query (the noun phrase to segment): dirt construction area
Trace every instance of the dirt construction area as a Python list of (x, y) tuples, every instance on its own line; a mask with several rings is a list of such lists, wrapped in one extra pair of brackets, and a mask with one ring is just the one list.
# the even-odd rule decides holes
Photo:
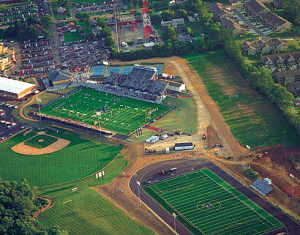
[[(127, 158), (131, 160), (122, 173), (109, 184), (101, 186), (95, 187), (95, 190), (106, 196), (117, 205), (129, 213), (132, 218), (140, 221), (150, 227), (158, 234), (172, 234), (175, 232), (170, 228), (148, 209), (145, 205), (139, 206), (138, 199), (131, 191), (128, 186), (130, 177), (138, 170), (155, 162), (182, 157), (200, 158), (204, 156), (238, 180), (250, 189), (251, 181), (243, 176), (243, 169), (240, 164), (249, 165), (249, 151), (239, 145), (231, 133), (218, 109), (217, 105), (208, 94), (197, 73), (193, 72), (189, 66), (187, 61), (178, 57), (170, 57), (136, 61), (133, 63), (152, 63), (165, 62), (166, 73), (172, 70), (172, 75), (181, 75), (186, 86), (193, 95), (197, 105), (197, 135), (207, 134), (207, 142), (195, 137), (193, 139), (199, 147), (192, 152), (185, 152), (179, 156), (178, 153), (157, 155), (144, 155), (144, 143), (132, 143), (128, 145), (127, 152), (128, 150)], [(280, 146), (271, 146), (263, 149), (252, 151), (252, 156), (250, 160), (251, 167), (260, 174), (261, 178), (269, 177), (272, 181), (273, 192), (264, 198), (273, 204), (288, 212), (291, 216), (299, 221), (300, 217), (300, 208), (299, 204), (300, 190), (300, 175), (293, 167), (289, 161), (289, 157), (300, 153), (300, 148), (296, 147), (285, 148)], [(211, 149), (211, 146), (220, 143), (225, 147), (222, 150), (218, 149)], [(226, 156), (231, 156), (232, 160), (226, 160)], [(295, 175), (294, 179), (290, 178), (290, 174)], [(262, 156), (260, 152), (268, 154)], [(121, 188), (124, 193), (119, 193)], [(122, 62), (114, 62), (119, 65)], [(209, 147), (204, 149), (205, 145)]]

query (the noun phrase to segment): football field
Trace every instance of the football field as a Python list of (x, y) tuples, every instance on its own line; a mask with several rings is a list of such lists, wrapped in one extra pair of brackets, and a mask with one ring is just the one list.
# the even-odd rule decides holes
[(152, 185), (143, 187), (144, 190), (171, 214), (175, 213), (177, 215), (176, 219), (188, 228), (193, 234), (210, 235), (231, 235), (238, 234), (248, 235), (263, 234), (284, 227), (284, 225), (257, 205), (244, 195), (232, 187), (212, 172), (206, 168), (198, 170), (152, 184)]
[(169, 106), (127, 98), (86, 88), (80, 88), (63, 97), (41, 109), (41, 113), (45, 115), (57, 118), (61, 118), (70, 122), (87, 124), (91, 126), (99, 127), (120, 134), (127, 135), (151, 121), (160, 117), (171, 109)]

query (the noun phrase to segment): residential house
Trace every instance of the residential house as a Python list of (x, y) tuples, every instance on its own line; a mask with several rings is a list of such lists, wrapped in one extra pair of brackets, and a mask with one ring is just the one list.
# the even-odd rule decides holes
[[(300, 96), (300, 83), (292, 82), (294, 83), (290, 83), (287, 87), (287, 90), (297, 96)], [(294, 103), (300, 103), (299, 101), (295, 100)]]
[(223, 4), (219, 3), (210, 3), (209, 6), (210, 13), (213, 13), (214, 15), (214, 20), (219, 21), (220, 21), (224, 18), (226, 17), (231, 18), (233, 18), (233, 14), (231, 12), (227, 11), (225, 6)]
[(300, 70), (299, 68), (295, 69), (289, 68), (285, 70), (276, 69), (273, 73), (273, 77), (274, 81), (282, 85), (288, 84), (296, 82), (296, 83), (300, 82)]
[(274, 65), (278, 68), (281, 69), (285, 67), (286, 67), (285, 64), (285, 60), (281, 57), (277, 55), (273, 58)]
[(258, 53), (260, 53), (265, 54), (275, 50), (280, 51), (278, 52), (283, 51), (287, 48), (287, 44), (282, 41), (283, 40), (277, 39), (272, 39), (268, 40), (250, 41), (248, 41), (244, 42), (242, 46), (242, 50), (245, 55), (254, 55)]
[(67, 24), (67, 28), (68, 28), (70, 32), (76, 32), (77, 31), (76, 28), (75, 24), (72, 22), (71, 22)]
[(247, 32), (247, 30), (241, 27), (240, 26), (238, 22), (230, 18), (226, 17), (225, 17), (221, 19), (221, 23), (223, 28), (228, 29), (230, 29), (232, 33), (234, 36), (238, 36), (244, 34), (248, 33)]
[(246, 2), (243, 6), (247, 14), (248, 14), (255, 18), (259, 18), (262, 15), (268, 13), (266, 12), (270, 12), (270, 9), (269, 9), (261, 2), (257, 0), (251, 0), (247, 2)]
[(66, 8), (60, 7), (57, 9), (57, 13), (60, 14), (64, 14), (66, 10), (64, 9)]
[(163, 21), (162, 19), (161, 24), (161, 26), (165, 26), (170, 25), (173, 27), (178, 27), (179, 25), (183, 25), (184, 23), (184, 18), (179, 18), (177, 19), (172, 19), (172, 21)]
[(273, 13), (269, 12), (265, 14), (260, 16), (260, 22), (266, 26), (267, 27), (277, 32), (282, 32), (286, 30), (291, 28), (292, 27), (292, 23)]

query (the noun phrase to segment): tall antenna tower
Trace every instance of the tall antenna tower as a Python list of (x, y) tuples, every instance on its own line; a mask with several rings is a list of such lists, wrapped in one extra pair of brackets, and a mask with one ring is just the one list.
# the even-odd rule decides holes
[(119, 21), (118, 23), (119, 18), (118, 20), (117, 5), (117, 0), (113, 0), (114, 9), (115, 23), (116, 41), (117, 51), (120, 52), (119, 43), (119, 29), (118, 25)]
[(131, 15), (131, 31), (135, 31), (133, 32), (137, 31), (136, 24), (136, 20), (134, 14), (133, 0), (131, 0), (131, 7), (130, 11)]
[(151, 23), (150, 19), (149, 6), (148, 0), (144, 0), (143, 3), (143, 24), (144, 36), (144, 40), (146, 40), (152, 33)]

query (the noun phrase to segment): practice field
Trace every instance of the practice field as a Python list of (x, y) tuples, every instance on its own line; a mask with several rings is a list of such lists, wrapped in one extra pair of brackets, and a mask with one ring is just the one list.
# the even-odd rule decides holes
[(37, 148), (39, 149), (44, 148), (50, 145), (58, 140), (57, 138), (47, 135), (41, 134), (43, 135), (37, 135), (28, 140), (23, 143), (26, 145), (32, 147)]
[[(5, 167), (0, 167), (0, 176), (3, 180), (14, 181), (19, 181), (23, 178), (26, 178), (31, 185), (41, 186), (73, 181), (90, 175), (102, 169), (110, 163), (119, 153), (124, 146), (103, 140), (99, 142), (95, 139), (89, 139), (90, 137), (77, 133), (59, 129), (59, 133), (47, 132), (43, 135), (38, 135), (34, 132), (26, 136), (20, 134), (0, 144), (0, 148), (1, 156), (0, 165)], [(44, 137), (49, 135), (52, 137), (51, 141), (57, 139), (69, 141), (68, 145), (60, 150), (45, 154), (32, 155), (19, 153), (12, 150), (12, 148), (23, 142), (26, 142), (37, 147), (39, 137), (46, 138)], [(39, 148), (37, 152), (38, 153), (44, 149)], [(50, 140), (47, 140), (48, 144)]]
[(211, 234), (225, 235), (226, 234), (248, 235), (263, 234), (283, 227), (283, 224), (277, 220), (249, 199), (224, 181), (212, 172), (206, 168), (198, 170), (169, 179), (142, 188), (168, 211), (177, 215), (177, 219), (184, 225), (194, 234), (206, 235)]
[(73, 92), (41, 109), (41, 113), (56, 118), (62, 118), (65, 120), (76, 123), (84, 123), (89, 125), (106, 129), (120, 134), (127, 135), (151, 121), (160, 117), (171, 109), (168, 105), (163, 105), (127, 98), (121, 97), (107, 93), (101, 92), (91, 89), (83, 88), (73, 91)]

